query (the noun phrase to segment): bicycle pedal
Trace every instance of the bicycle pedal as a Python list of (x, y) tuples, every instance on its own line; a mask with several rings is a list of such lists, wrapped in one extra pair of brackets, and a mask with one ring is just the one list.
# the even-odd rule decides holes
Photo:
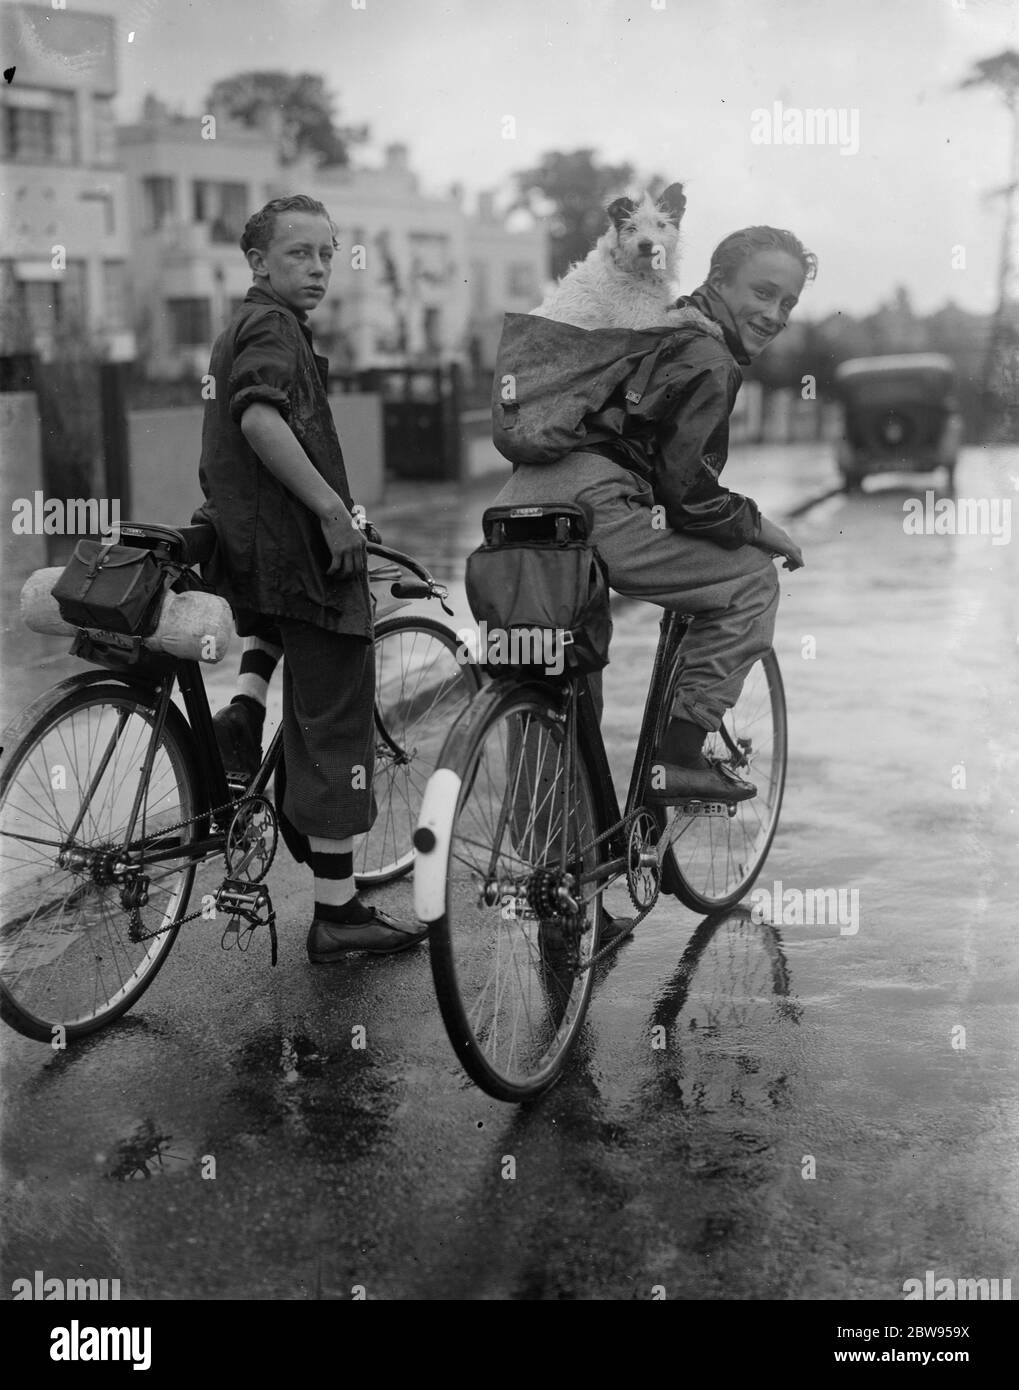
[(253, 885), (245, 881), (227, 878), (218, 891), (215, 905), (217, 910), (247, 916), (260, 914), (263, 909), (272, 910), (268, 892), (261, 884)]

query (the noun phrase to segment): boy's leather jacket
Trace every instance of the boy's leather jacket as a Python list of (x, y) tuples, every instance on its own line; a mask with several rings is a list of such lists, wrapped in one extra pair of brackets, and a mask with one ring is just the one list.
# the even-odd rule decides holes
[(677, 302), (698, 310), (721, 328), (722, 338), (697, 319), (678, 328), (643, 330), (584, 330), (532, 315), (507, 315), (497, 364), (493, 402), (493, 436), (498, 449), (515, 464), (553, 462), (574, 451), (604, 454), (647, 480), (672, 529), (700, 536), (726, 548), (736, 548), (755, 539), (760, 529), (760, 512), (752, 499), (730, 492), (717, 481), (728, 454), (729, 417), (743, 377), (738, 364), (749, 362), (726, 306), (711, 286), (705, 285)]

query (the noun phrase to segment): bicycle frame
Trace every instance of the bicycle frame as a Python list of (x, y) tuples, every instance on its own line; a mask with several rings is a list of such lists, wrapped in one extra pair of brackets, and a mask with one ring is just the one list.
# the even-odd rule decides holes
[[(140, 813), (144, 822), (143, 800), (176, 683), (179, 688), (196, 749), (201, 778), (202, 801), (194, 820), (203, 829), (211, 812), (233, 809), (235, 801), (220, 755), (206, 689), (199, 662), (176, 657), (161, 676), (149, 679), (125, 669), (110, 668), (94, 675), (94, 679), (108, 678), (155, 696), (156, 712), (121, 851), (125, 854), (143, 854), (146, 865), (177, 859), (197, 862), (224, 849), (226, 826), (219, 833), (182, 844), (178, 842), (160, 848), (158, 836), (150, 847), (143, 830), (140, 840), (133, 838)], [(373, 542), (366, 545), (367, 555), (384, 560), (385, 566), (368, 574), (375, 582), (398, 578), (391, 591), (396, 598), (436, 597), (446, 612), (448, 591), (411, 557)], [(282, 726), (277, 729), (257, 771), (243, 793), (248, 797), (264, 794), (282, 751)], [(86, 815), (91, 798), (101, 779), (120, 731), (118, 727), (90, 782), (72, 829), (72, 835)], [(412, 582), (399, 579), (400, 569), (414, 575)], [(382, 728), (376, 707), (375, 720), (377, 728)], [(390, 746), (396, 747), (383, 729)]]
[[(568, 691), (565, 711), (568, 731), (565, 770), (561, 785), (562, 855), (565, 863), (568, 843), (567, 807), (577, 746), (582, 741), (592, 766), (598, 837), (607, 839), (606, 857), (586, 878), (587, 883), (607, 883), (626, 869), (626, 844), (619, 838), (627, 819), (640, 807), (639, 794), (650, 778), (662, 705), (668, 689), (680, 644), (688, 626), (688, 618), (675, 612), (667, 611), (662, 616), (658, 641), (630, 778), (624, 814), (620, 810), (588, 678), (585, 674), (571, 682)], [(663, 888), (674, 892), (670, 853), (667, 848), (663, 860)]]

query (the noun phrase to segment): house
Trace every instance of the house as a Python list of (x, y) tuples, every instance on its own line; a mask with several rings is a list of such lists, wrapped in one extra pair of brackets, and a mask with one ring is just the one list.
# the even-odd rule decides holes
[(0, 9), (0, 52), (16, 72), (0, 90), (0, 353), (35, 352), (49, 357), (58, 330), (79, 324), (114, 357), (133, 356), (127, 269), (131, 246), (126, 180), (118, 165), (113, 106), (117, 88), (115, 29), (112, 16), (26, 4), (8, 4)]
[(131, 272), (140, 353), (151, 376), (191, 376), (205, 371), (212, 342), (252, 282), (238, 243), (247, 215), (272, 197), (305, 192), (325, 203), (336, 226), (338, 244), (329, 291), (313, 316), (316, 341), (336, 370), (409, 365), (430, 366), (492, 357), (504, 307), (530, 308), (538, 301), (547, 258), (545, 232), (509, 233), (488, 205), (480, 217), (466, 216), (458, 190), (439, 196), (422, 191), (403, 144), (389, 145), (381, 168), (317, 167), (308, 158), (283, 166), (272, 141), (213, 112), (198, 116), (175, 115), (150, 96), (140, 122), (118, 128), (120, 154), (128, 181), (134, 245)]

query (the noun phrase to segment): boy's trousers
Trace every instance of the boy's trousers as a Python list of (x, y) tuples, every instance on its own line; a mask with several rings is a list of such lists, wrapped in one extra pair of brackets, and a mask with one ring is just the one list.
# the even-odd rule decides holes
[(297, 620), (267, 615), (257, 628), (257, 636), (284, 648), (282, 720), (286, 782), (283, 813), (300, 833), (329, 839), (343, 839), (369, 831), (377, 814), (372, 788), (375, 751), (374, 703), (375, 679), (374, 645), (370, 639), (340, 634)]
[[(736, 703), (749, 669), (771, 648), (780, 588), (773, 558), (751, 545), (730, 549), (656, 523), (650, 484), (601, 455), (575, 453), (552, 465), (519, 466), (496, 499), (497, 504), (530, 505), (540, 502), (582, 502), (590, 508), (595, 522), (589, 537), (606, 563), (611, 586), (621, 594), (694, 616), (681, 648), (679, 692), (671, 713), (710, 730), (717, 729), (724, 713)], [(601, 673), (591, 683), (600, 715), (601, 711)]]

